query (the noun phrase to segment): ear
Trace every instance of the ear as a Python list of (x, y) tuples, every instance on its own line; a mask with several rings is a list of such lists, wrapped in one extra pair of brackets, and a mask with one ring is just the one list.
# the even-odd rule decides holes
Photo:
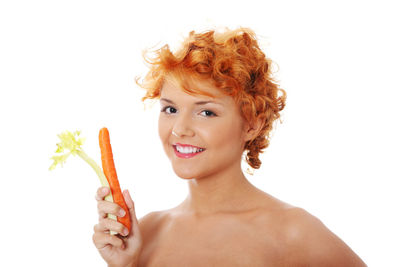
[(249, 123), (245, 122), (246, 127), (245, 128), (245, 142), (255, 139), (258, 135), (264, 125), (264, 121), (262, 118), (258, 118), (255, 123), (254, 122), (251, 126)]

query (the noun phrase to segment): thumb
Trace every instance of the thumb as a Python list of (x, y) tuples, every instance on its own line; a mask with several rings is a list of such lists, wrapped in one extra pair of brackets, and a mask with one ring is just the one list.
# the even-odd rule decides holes
[(124, 190), (123, 193), (124, 198), (128, 208), (129, 209), (130, 217), (132, 223), (132, 227), (133, 227), (138, 225), (138, 222), (136, 216), (134, 203), (132, 199), (128, 190)]

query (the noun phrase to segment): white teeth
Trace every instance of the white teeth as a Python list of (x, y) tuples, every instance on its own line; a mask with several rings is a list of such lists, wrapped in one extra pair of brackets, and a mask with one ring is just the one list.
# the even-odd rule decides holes
[(176, 148), (180, 153), (182, 153), (186, 154), (200, 152), (204, 150), (205, 149), (197, 149), (193, 147), (182, 147), (177, 145)]

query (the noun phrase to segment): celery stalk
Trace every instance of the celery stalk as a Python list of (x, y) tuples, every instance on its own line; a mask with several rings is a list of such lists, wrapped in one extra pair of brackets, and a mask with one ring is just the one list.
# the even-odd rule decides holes
[[(61, 141), (60, 143), (57, 143), (57, 149), (54, 153), (62, 153), (65, 149), (70, 151), (62, 155), (56, 155), (50, 158), (54, 160), (54, 162), (49, 168), (49, 170), (53, 170), (59, 163), (62, 167), (69, 155), (77, 155), (90, 165), (96, 173), (101, 183), (101, 185), (110, 188), (108, 181), (99, 165), (91, 158), (87, 155), (81, 147), (86, 139), (82, 138), (76, 139), (80, 135), (80, 131), (76, 131), (73, 133), (66, 131), (58, 135)], [(104, 199), (108, 201), (113, 202), (112, 194), (110, 192)], [(115, 220), (117, 220), (116, 216), (111, 214), (107, 214), (108, 218)], [(110, 231), (111, 234), (117, 234), (113, 231)]]

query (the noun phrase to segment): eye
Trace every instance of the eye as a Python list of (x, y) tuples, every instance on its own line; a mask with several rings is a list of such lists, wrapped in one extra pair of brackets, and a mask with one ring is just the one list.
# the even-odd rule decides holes
[[(170, 106), (165, 106), (167, 107), (162, 108), (161, 112), (163, 112), (167, 114), (175, 113), (176, 111), (176, 109)], [(170, 112), (166, 111), (170, 108)]]
[(204, 110), (203, 112), (202, 110), (202, 114), (204, 111), (206, 115), (206, 117), (213, 117), (217, 115), (213, 112), (208, 110)]

